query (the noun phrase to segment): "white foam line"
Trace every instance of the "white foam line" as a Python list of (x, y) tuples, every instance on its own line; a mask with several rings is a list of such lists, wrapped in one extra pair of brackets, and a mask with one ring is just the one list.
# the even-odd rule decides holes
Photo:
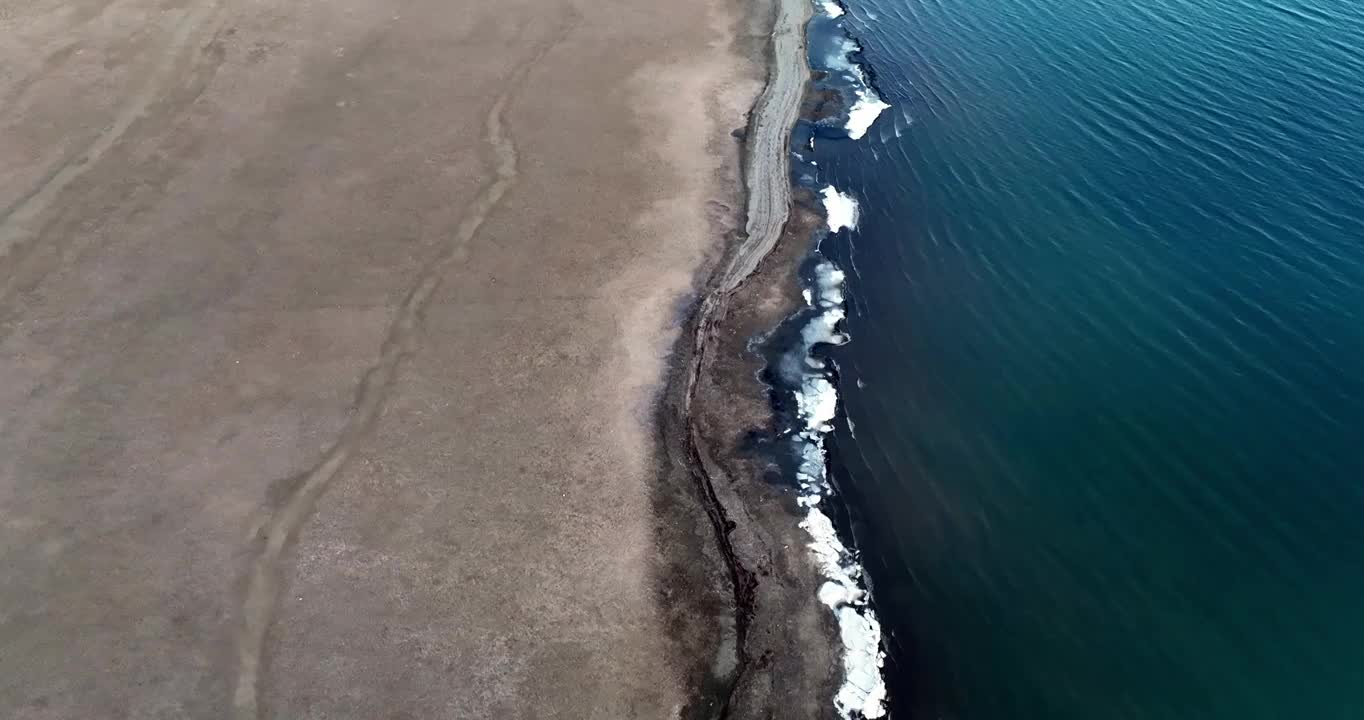
[(843, 15), (845, 11), (838, 3), (833, 0), (821, 0), (819, 4), (821, 9), (825, 15), (831, 18), (837, 18)]
[[(811, 356), (811, 350), (820, 343), (841, 343), (847, 340), (836, 328), (845, 315), (843, 286), (845, 273), (826, 260), (815, 267), (815, 288), (804, 291), (807, 304), (823, 311), (802, 330), (807, 371), (796, 394), (797, 410), (803, 426), (796, 435), (801, 461), (797, 476), (800, 487), (799, 503), (807, 512), (800, 525), (810, 536), (809, 548), (825, 581), (818, 592), (818, 598), (836, 614), (843, 650), (844, 679), (834, 699), (840, 716), (849, 720), (857, 717), (869, 719), (885, 716), (886, 689), (881, 671), (885, 656), (881, 649), (881, 630), (862, 584), (863, 571), (854, 554), (840, 540), (830, 518), (818, 508), (822, 500), (831, 494), (825, 451), (825, 437), (832, 429), (837, 410), (838, 392), (822, 362)], [(840, 216), (840, 227), (852, 227), (855, 223), (856, 203), (830, 186), (824, 190), (826, 204), (851, 203), (851, 216)]]

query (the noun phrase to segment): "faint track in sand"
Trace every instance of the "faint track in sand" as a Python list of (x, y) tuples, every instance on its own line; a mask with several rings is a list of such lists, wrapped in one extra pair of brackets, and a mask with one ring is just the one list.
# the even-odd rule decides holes
[(190, 8), (176, 24), (161, 58), (152, 71), (126, 102), (120, 106), (112, 122), (101, 133), (79, 152), (48, 172), (38, 184), (8, 207), (0, 211), (0, 263), (4, 263), (26, 241), (37, 235), (41, 228), (38, 220), (68, 186), (96, 164), (124, 135), (135, 122), (143, 117), (150, 105), (167, 91), (178, 77), (176, 70), (186, 51), (197, 37), (209, 32), (215, 23), (216, 0), (205, 0)]
[(261, 539), (258, 552), (249, 565), (241, 613), (241, 623), (236, 640), (235, 679), (232, 707), (233, 720), (254, 720), (259, 717), (259, 690), (264, 647), (275, 613), (282, 580), (281, 558), (321, 497), (381, 415), (401, 362), (416, 350), (421, 316), (451, 266), (463, 258), (469, 243), (518, 179), (518, 153), (514, 142), (505, 128), (503, 114), (529, 73), (570, 30), (571, 22), (512, 71), (504, 89), (489, 109), (485, 123), (485, 140), (493, 155), (494, 179), (483, 188), (464, 212), (464, 217), (437, 256), (425, 266), (395, 313), (382, 344), (378, 361), (362, 376), (349, 420), (338, 438), (316, 465), (292, 479), (287, 495), (254, 534)]

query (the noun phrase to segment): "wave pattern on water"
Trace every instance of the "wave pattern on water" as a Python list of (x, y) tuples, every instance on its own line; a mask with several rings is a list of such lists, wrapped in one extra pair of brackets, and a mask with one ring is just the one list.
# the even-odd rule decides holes
[[(813, 128), (796, 173), (815, 188), (834, 186), (860, 204), (857, 232), (833, 235), (820, 251), (847, 274), (845, 331), (857, 341), (831, 349), (843, 414), (825, 444), (885, 632), (891, 710), (909, 717), (997, 720), (1012, 717), (1208, 720), (1341, 719), (1364, 716), (1364, 627), (1356, 610), (1364, 601), (1364, 445), (1364, 245), (1364, 5), (1318, 0), (1163, 0), (1139, 3), (1051, 0), (944, 3), (927, 0), (846, 0), (841, 17), (812, 23), (811, 56), (816, 65), (850, 48), (863, 78), (890, 106), (852, 143), (842, 118)], [(833, 60), (829, 83), (857, 82)]]

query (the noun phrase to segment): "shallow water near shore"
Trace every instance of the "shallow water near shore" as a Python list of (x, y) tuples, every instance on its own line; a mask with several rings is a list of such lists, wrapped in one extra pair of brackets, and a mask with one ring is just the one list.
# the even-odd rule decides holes
[(1359, 718), (1364, 711), (1364, 479), (1364, 181), (1364, 11), (1341, 3), (1184, 0), (1138, 4), (1028, 0), (947, 4), (915, 0), (847, 0), (810, 23), (811, 64), (853, 99), (860, 79), (838, 63), (848, 58), (887, 107), (859, 134), (838, 118), (797, 129), (794, 175), (814, 191), (830, 186), (857, 202), (856, 227), (827, 236), (820, 252), (846, 274), (844, 331), (852, 341), (819, 349), (835, 366), (840, 412), (824, 445), (885, 633), (891, 714), (900, 718), (995, 720), (1022, 718)]

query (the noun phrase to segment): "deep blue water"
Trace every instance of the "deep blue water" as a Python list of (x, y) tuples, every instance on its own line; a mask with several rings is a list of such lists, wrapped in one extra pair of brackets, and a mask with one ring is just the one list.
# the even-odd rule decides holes
[(860, 202), (860, 225), (826, 238), (822, 251), (848, 272), (849, 344), (833, 349), (845, 416), (831, 440), (835, 474), (887, 634), (893, 716), (927, 720), (1357, 720), (1364, 717), (1364, 15), (1364, 3), (1338, 0), (844, 0), (848, 15), (810, 28), (815, 55), (833, 32), (852, 35), (888, 109), (860, 141), (816, 129), (817, 185), (831, 184)]

